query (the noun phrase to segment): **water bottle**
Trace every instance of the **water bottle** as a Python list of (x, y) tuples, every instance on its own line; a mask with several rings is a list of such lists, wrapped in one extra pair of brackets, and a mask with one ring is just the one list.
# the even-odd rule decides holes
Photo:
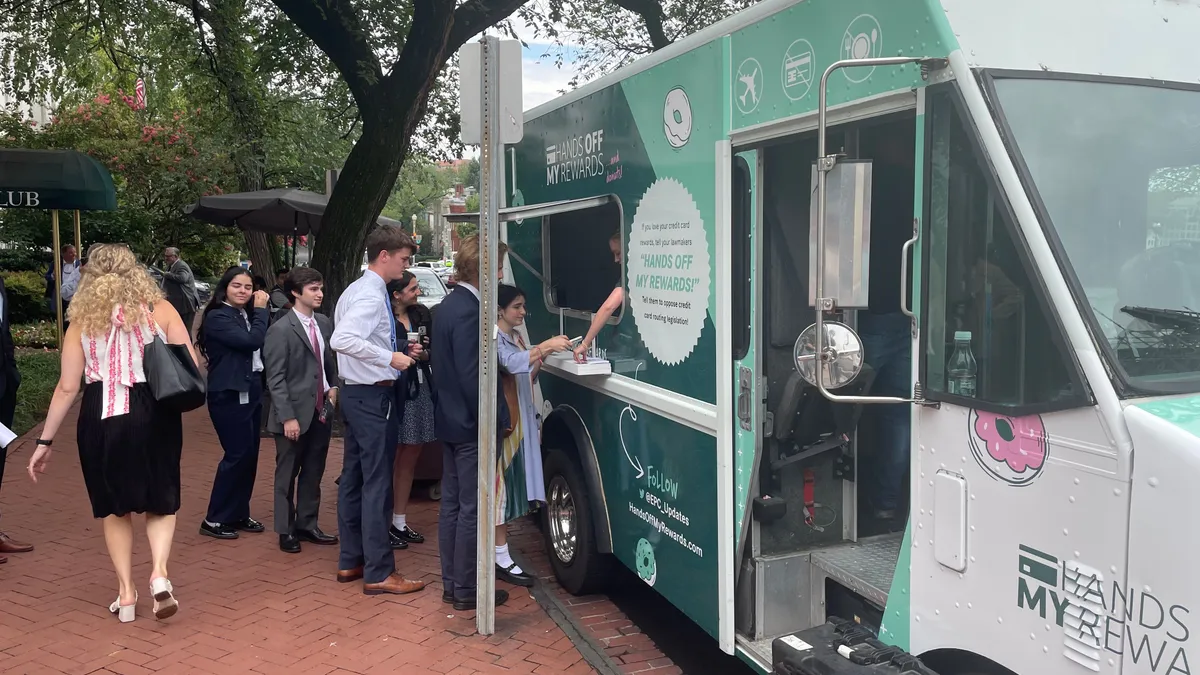
[(970, 331), (956, 331), (954, 335), (955, 348), (948, 367), (948, 393), (960, 396), (973, 398), (976, 394), (976, 385), (977, 363), (971, 349), (971, 341), (972, 335)]

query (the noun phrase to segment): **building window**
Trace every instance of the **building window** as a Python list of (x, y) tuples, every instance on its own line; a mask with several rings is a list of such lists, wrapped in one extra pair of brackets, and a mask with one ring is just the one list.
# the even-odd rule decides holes
[[(542, 219), (544, 268), (547, 286), (546, 293), (546, 305), (552, 311), (578, 315), (596, 313), (617, 286), (624, 286), (624, 251), (627, 243), (619, 202), (611, 201), (600, 206), (546, 216)], [(624, 311), (624, 305), (609, 322), (618, 324)]]
[(1007, 206), (994, 185), (955, 98), (947, 91), (929, 98), (929, 162), (926, 242), (925, 363), (924, 386), (930, 399), (952, 398), (958, 386), (951, 384), (951, 365), (956, 349), (955, 334), (970, 334), (969, 345), (977, 366), (974, 382), (974, 401), (1008, 408), (1057, 406), (1077, 402), (1082, 390), (1073, 374), (1073, 359), (1066, 353), (1058, 324), (1050, 319)]

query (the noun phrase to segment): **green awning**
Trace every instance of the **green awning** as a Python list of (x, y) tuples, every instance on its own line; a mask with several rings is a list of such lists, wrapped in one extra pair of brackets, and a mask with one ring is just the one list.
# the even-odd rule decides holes
[(117, 206), (114, 185), (109, 171), (92, 157), (73, 150), (48, 150), (0, 149), (0, 208), (32, 208), (52, 210), (115, 210)]

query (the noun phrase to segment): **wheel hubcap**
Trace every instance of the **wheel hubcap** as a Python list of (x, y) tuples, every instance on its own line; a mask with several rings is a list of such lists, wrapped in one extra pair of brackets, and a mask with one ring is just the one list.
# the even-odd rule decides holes
[(556, 557), (564, 564), (570, 564), (575, 557), (577, 536), (576, 511), (572, 493), (565, 479), (560, 474), (552, 477), (548, 497), (548, 518), (550, 529), (550, 541)]

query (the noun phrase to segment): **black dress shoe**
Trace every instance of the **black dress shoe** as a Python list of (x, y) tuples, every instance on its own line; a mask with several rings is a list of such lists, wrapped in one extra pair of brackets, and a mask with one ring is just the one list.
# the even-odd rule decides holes
[(224, 524), (212, 525), (205, 521), (200, 525), (200, 534), (219, 539), (235, 539), (239, 537), (238, 532), (232, 527)]
[(393, 550), (403, 550), (408, 548), (408, 541), (395, 535), (395, 530), (393, 527), (389, 532), (389, 537), (390, 545)]
[[(453, 609), (457, 611), (462, 611), (473, 610), (477, 608), (477, 600), (474, 595), (467, 599), (455, 599), (453, 603)], [(495, 592), (495, 606), (498, 607), (506, 603), (509, 598), (508, 591), (498, 588)]]
[(265, 531), (264, 525), (252, 518), (248, 517), (242, 521), (231, 525), (234, 529), (249, 533), (261, 533)]
[(518, 566), (514, 563), (508, 567), (503, 567), (497, 563), (496, 568), (496, 572), (497, 578), (514, 585), (524, 587), (532, 587), (534, 584), (534, 577), (524, 571), (516, 572), (512, 570)]
[(332, 545), (337, 544), (339, 540), (336, 536), (329, 535), (325, 533), (318, 528), (314, 528), (311, 530), (301, 530), (296, 532), (296, 536), (300, 539), (318, 545)]
[(279, 537), (279, 546), (282, 551), (289, 553), (299, 553), (301, 550), (301, 543), (299, 538), (295, 535), (280, 534)]
[(425, 539), (424, 536), (418, 533), (407, 526), (400, 530), (393, 525), (388, 532), (392, 538), (401, 540), (411, 544), (417, 544), (424, 543)]
[(454, 598), (453, 593), (448, 591), (444, 591), (442, 595), (442, 602), (446, 604), (454, 604)]

